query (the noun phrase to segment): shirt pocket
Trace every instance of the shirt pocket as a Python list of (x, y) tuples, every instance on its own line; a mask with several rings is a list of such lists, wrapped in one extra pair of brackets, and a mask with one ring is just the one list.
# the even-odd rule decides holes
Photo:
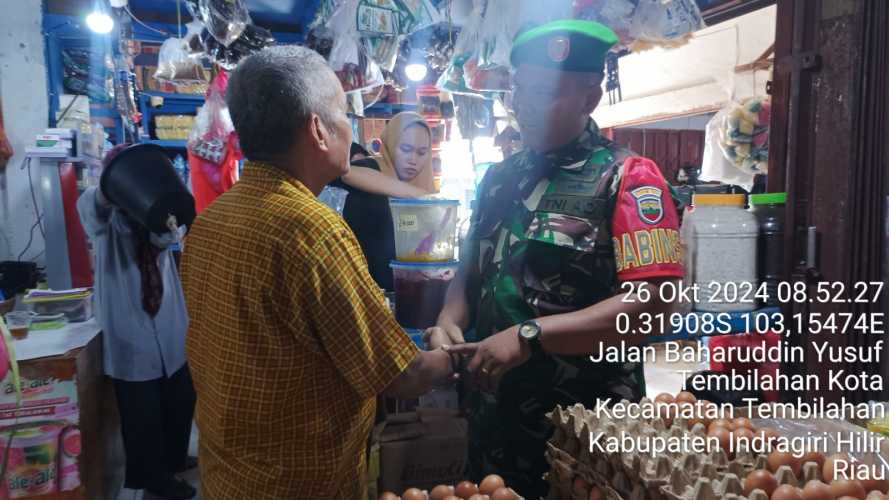
[(558, 213), (538, 211), (534, 214), (525, 236), (527, 241), (527, 252), (522, 271), (522, 281), (526, 300), (543, 315), (567, 312), (591, 305), (611, 295), (616, 279), (613, 244), (602, 221)]

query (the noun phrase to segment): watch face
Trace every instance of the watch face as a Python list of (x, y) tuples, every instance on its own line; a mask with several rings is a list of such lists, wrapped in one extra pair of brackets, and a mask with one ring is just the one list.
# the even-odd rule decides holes
[(539, 332), (539, 328), (535, 325), (531, 324), (522, 324), (519, 329), (519, 335), (527, 339), (532, 339), (537, 336)]

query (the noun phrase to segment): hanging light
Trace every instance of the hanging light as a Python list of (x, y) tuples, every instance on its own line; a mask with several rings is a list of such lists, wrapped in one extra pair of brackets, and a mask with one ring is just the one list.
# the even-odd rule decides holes
[(426, 64), (418, 63), (410, 63), (405, 68), (405, 73), (409, 80), (416, 82), (421, 81), (425, 79), (428, 73), (428, 69)]
[(90, 30), (99, 34), (107, 34), (114, 28), (114, 21), (108, 13), (103, 1), (101, 0), (97, 0), (94, 4), (93, 11), (86, 16), (86, 23)]

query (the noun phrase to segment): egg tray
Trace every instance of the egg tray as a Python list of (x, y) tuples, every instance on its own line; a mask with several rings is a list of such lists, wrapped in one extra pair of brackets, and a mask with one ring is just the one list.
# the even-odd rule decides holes
[[(606, 453), (590, 450), (591, 431), (604, 432), (604, 438), (618, 436), (623, 432), (637, 435), (682, 437), (686, 432), (698, 436), (706, 436), (706, 428), (699, 422), (689, 431), (685, 419), (677, 418), (668, 429), (661, 418), (634, 420), (612, 419), (606, 411), (600, 418), (593, 412), (578, 404), (567, 408), (557, 407), (548, 415), (555, 426), (555, 431), (547, 446), (546, 458), (551, 467), (550, 481), (558, 485), (561, 492), (572, 492), (573, 479), (578, 476), (590, 484), (607, 485), (623, 500), (709, 500), (732, 496), (736, 500), (769, 500), (755, 491), (748, 498), (743, 495), (743, 480), (752, 470), (767, 468), (766, 456), (747, 451), (738, 453), (731, 461), (723, 450), (713, 450), (706, 454), (666, 452), (654, 458), (649, 455), (632, 452)], [(779, 484), (788, 484), (801, 487), (810, 479), (820, 479), (820, 470), (817, 463), (806, 463), (803, 468), (803, 478), (797, 479), (789, 466), (783, 466), (775, 473)], [(646, 397), (639, 404), (653, 404)]]

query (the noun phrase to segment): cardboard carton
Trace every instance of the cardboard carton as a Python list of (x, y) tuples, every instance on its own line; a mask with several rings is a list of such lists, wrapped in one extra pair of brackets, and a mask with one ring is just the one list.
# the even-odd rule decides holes
[(456, 411), (418, 409), (418, 413), (402, 414), (388, 420), (379, 438), (380, 444), (380, 491), (395, 491), (400, 492), (412, 487), (428, 490), (439, 484), (455, 484), (465, 478), (468, 447), (468, 424), (466, 420), (457, 416)]

